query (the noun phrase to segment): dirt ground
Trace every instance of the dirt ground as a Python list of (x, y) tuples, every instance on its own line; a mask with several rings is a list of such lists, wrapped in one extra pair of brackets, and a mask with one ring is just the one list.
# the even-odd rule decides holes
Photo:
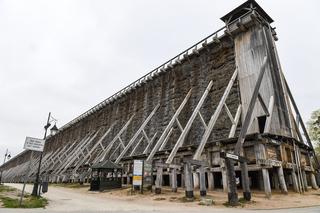
[[(199, 192), (195, 192), (196, 199), (192, 202), (185, 201), (184, 197), (184, 193), (183, 189), (179, 189), (177, 193), (173, 193), (169, 187), (163, 187), (162, 190), (162, 194), (157, 195), (149, 191), (145, 191), (144, 194), (140, 194), (139, 192), (131, 193), (131, 188), (116, 189), (108, 191), (100, 192), (92, 192), (88, 191), (88, 188), (81, 188), (75, 189), (81, 193), (88, 194), (92, 194), (93, 196), (117, 199), (122, 200), (134, 202), (149, 203), (157, 204), (162, 205), (166, 205), (170, 203), (180, 203), (184, 206), (199, 206), (200, 198)], [(310, 188), (308, 191), (303, 194), (295, 193), (291, 190), (288, 195), (281, 194), (280, 191), (272, 191), (272, 197), (269, 199), (266, 198), (264, 192), (258, 191), (253, 191), (252, 196), (252, 201), (247, 203), (243, 203), (237, 208), (254, 209), (272, 209), (291, 208), (312, 206), (316, 206), (320, 205), (320, 190), (314, 190)], [(217, 190), (219, 191), (208, 192), (207, 197), (213, 200), (215, 208), (226, 208), (227, 194), (223, 192), (221, 190)], [(242, 191), (238, 191), (239, 199), (242, 195)]]
[[(208, 195), (215, 203), (211, 206), (200, 206), (199, 192), (195, 193), (197, 199), (191, 203), (184, 200), (184, 193), (183, 189), (179, 188), (177, 193), (173, 193), (169, 187), (163, 187), (162, 194), (156, 195), (150, 191), (146, 191), (142, 194), (136, 193), (132, 194), (130, 188), (125, 188), (101, 192), (92, 192), (88, 190), (90, 186), (77, 188), (75, 187), (64, 187), (51, 185), (47, 194), (42, 195), (49, 200), (49, 205), (45, 208), (49, 211), (63, 211), (68, 210), (73, 211), (88, 210), (103, 211), (101, 210), (116, 211), (131, 211), (142, 210), (150, 212), (158, 211), (161, 212), (198, 212), (205, 213), (214, 210), (217, 212), (229, 212), (231, 208), (228, 208), (224, 205), (227, 200), (227, 194), (220, 191), (209, 192)], [(248, 203), (242, 204), (235, 208), (240, 212), (245, 212), (257, 209), (267, 209), (280, 209), (302, 207), (312, 206), (320, 206), (320, 190), (310, 190), (303, 195), (296, 193), (290, 191), (288, 195), (283, 195), (279, 192), (273, 192), (271, 199), (266, 199), (263, 192), (254, 191), (252, 201)], [(7, 184), (17, 188), (22, 188), (22, 184)], [(27, 185), (26, 190), (31, 191), (33, 185)], [(316, 207), (315, 213), (319, 211), (318, 207)], [(239, 197), (241, 197), (241, 192), (239, 192)], [(300, 212), (305, 212), (302, 208)]]

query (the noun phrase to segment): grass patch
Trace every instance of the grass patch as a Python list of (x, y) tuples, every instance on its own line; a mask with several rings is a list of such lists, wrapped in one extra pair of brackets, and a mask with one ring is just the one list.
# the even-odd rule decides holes
[(163, 197), (162, 197), (158, 197), (153, 199), (156, 201), (162, 201), (167, 199)]
[(0, 198), (3, 204), (3, 207), (8, 208), (44, 208), (48, 203), (47, 199), (42, 197), (41, 197), (25, 196), (27, 197), (23, 199), (21, 207), (19, 204), (19, 200), (18, 198), (14, 198), (2, 196), (0, 196)]

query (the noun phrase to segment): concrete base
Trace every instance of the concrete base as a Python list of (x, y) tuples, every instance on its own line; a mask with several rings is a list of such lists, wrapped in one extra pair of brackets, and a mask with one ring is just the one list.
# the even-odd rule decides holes
[(185, 191), (185, 194), (186, 198), (194, 198), (194, 194), (193, 191)]
[(161, 188), (155, 188), (155, 194), (161, 194)]
[(200, 196), (206, 196), (207, 194), (205, 190), (204, 191), (200, 191)]

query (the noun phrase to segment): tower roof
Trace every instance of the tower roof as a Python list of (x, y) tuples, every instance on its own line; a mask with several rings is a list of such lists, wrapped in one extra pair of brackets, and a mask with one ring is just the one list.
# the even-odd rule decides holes
[(248, 10), (248, 9), (253, 8), (267, 21), (272, 24), (273, 20), (262, 8), (255, 0), (248, 0), (242, 4), (221, 18), (221, 20), (225, 22), (229, 22), (234, 20), (240, 17), (249, 11)]

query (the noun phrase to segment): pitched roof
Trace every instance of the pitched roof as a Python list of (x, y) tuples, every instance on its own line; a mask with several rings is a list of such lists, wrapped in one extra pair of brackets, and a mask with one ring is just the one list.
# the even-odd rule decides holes
[(91, 168), (96, 169), (121, 169), (123, 168), (119, 165), (115, 163), (110, 160), (106, 160), (106, 161), (99, 162), (92, 165)]

